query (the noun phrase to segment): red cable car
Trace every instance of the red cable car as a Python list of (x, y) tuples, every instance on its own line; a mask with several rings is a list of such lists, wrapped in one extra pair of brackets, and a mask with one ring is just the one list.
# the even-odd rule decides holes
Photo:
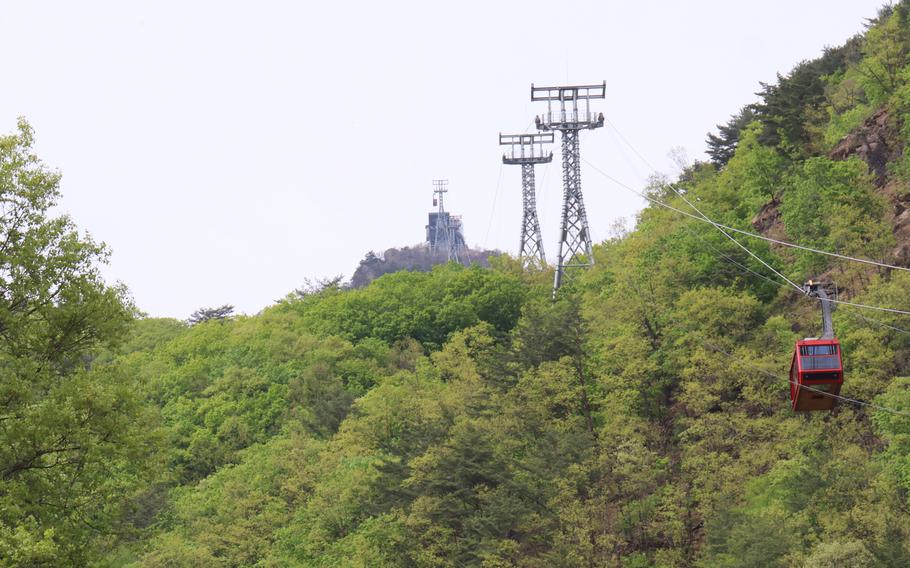
[(843, 379), (843, 372), (840, 345), (837, 339), (807, 339), (797, 341), (790, 368), (790, 392), (793, 410), (799, 411), (822, 410), (832, 410), (837, 399), (833, 395), (839, 395)]
[(797, 341), (791, 361), (790, 374), (790, 394), (793, 410), (798, 411), (831, 410), (836, 403), (844, 378), (840, 344), (834, 335), (833, 324), (831, 316), (832, 307), (824, 288), (810, 280), (806, 287), (807, 295), (819, 299), (822, 305), (824, 331), (821, 338), (808, 338)]

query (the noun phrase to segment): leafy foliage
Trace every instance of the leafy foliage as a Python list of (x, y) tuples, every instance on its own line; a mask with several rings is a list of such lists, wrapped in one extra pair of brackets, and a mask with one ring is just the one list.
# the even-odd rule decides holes
[[(848, 372), (842, 394), (876, 406), (838, 405), (832, 413), (795, 414), (788, 408), (786, 375), (793, 342), (817, 326), (817, 306), (795, 295), (774, 273), (712, 227), (661, 208), (648, 207), (631, 230), (594, 247), (595, 264), (550, 301), (548, 270), (525, 271), (512, 258), (494, 258), (489, 268), (440, 265), (426, 272), (388, 273), (355, 290), (330, 279), (298, 291), (257, 315), (195, 323), (144, 318), (127, 325), (131, 310), (121, 290), (104, 287), (92, 268), (104, 250), (73, 235), (67, 222), (38, 230), (68, 261), (24, 251), (1, 274), (39, 308), (25, 316), (12, 296), (4, 296), (1, 362), (13, 374), (0, 388), (13, 401), (0, 422), (7, 469), (64, 434), (79, 467), (42, 455), (44, 468), (1, 478), (0, 565), (94, 563), (100, 566), (480, 566), (485, 567), (910, 566), (910, 341), (899, 313), (867, 314), (843, 304), (834, 314)], [(820, 248), (895, 262), (894, 212), (909, 193), (895, 163), (884, 181), (870, 174), (869, 156), (841, 141), (846, 133), (861, 139), (870, 112), (887, 114), (906, 140), (909, 94), (906, 1), (875, 19), (868, 31), (763, 87), (760, 104), (746, 108), (710, 139), (713, 163), (688, 166), (673, 187), (715, 220)], [(838, 281), (841, 298), (906, 309), (910, 277), (744, 239), (750, 250), (796, 282), (817, 276)], [(55, 187), (56, 178), (41, 168), (20, 166), (22, 187)], [(57, 341), (74, 321), (91, 323), (85, 342), (63, 350)], [(650, 193), (684, 210), (688, 204), (664, 183), (654, 182)], [(45, 296), (59, 265), (76, 292)], [(27, 129), (6, 144), (27, 146)], [(380, 261), (374, 254), (363, 262), (372, 271)]]
[(54, 561), (82, 565), (89, 557), (89, 544), (96, 532), (108, 529), (117, 517), (117, 500), (129, 494), (144, 476), (141, 468), (148, 457), (143, 445), (148, 416), (135, 393), (135, 381), (118, 365), (92, 365), (98, 348), (114, 344), (126, 330), (134, 312), (123, 288), (104, 285), (96, 267), (107, 258), (105, 248), (78, 234), (68, 217), (52, 217), (50, 211), (58, 198), (59, 174), (49, 171), (32, 152), (33, 134), (28, 124), (20, 120), (18, 132), (0, 138), (0, 373), (0, 565), (32, 565)]

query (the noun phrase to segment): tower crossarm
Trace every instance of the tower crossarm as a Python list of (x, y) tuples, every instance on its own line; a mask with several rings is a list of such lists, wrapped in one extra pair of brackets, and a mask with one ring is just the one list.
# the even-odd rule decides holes
[(575, 85), (544, 87), (538, 87), (531, 85), (531, 102), (543, 101), (547, 102), (547, 113), (535, 117), (535, 122), (539, 130), (565, 130), (572, 129), (576, 130), (597, 128), (603, 126), (604, 119), (602, 113), (593, 113), (590, 108), (590, 101), (594, 99), (605, 99), (606, 81), (598, 85)]
[(536, 192), (534, 168), (536, 164), (548, 163), (552, 161), (552, 151), (544, 150), (544, 144), (552, 144), (556, 138), (553, 132), (499, 135), (499, 145), (511, 147), (509, 153), (503, 155), (503, 164), (521, 165), (522, 197), (522, 221), (520, 233), (519, 257), (525, 266), (535, 265), (540, 266), (546, 263), (536, 205)]
[(499, 135), (499, 145), (510, 147), (509, 152), (503, 154), (503, 164), (537, 164), (548, 163), (552, 161), (553, 153), (544, 149), (544, 144), (552, 144), (555, 138), (553, 132), (543, 132), (539, 133)]

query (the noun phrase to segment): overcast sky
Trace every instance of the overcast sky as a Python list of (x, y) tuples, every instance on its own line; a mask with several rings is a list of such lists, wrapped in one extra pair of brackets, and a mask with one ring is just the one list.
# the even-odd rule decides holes
[[(520, 167), (501, 165), (497, 133), (525, 132), (546, 104), (529, 102), (530, 85), (606, 83), (607, 98), (593, 105), (608, 119), (608, 126), (581, 135), (582, 158), (631, 185), (641, 187), (651, 171), (642, 159), (670, 176), (679, 170), (667, 153), (681, 146), (690, 160), (703, 158), (705, 134), (755, 98), (759, 84), (861, 31), (864, 19), (875, 15), (882, 0), (735, 0), (554, 2), (525, 1), (387, 2), (0, 2), (0, 41), (5, 79), (0, 90), (0, 132), (13, 131), (17, 115), (26, 117), (36, 131), (38, 152), (48, 165), (63, 172), (61, 210), (114, 251), (105, 277), (126, 282), (140, 308), (152, 315), (185, 318), (196, 308), (231, 303), (244, 313), (256, 313), (311, 278), (342, 274), (348, 279), (366, 251), (421, 243), (435, 178), (449, 179), (448, 210), (462, 215), (469, 244), (515, 252), (518, 246), (520, 211)], [(633, 218), (642, 201), (583, 164), (582, 184), (593, 237), (604, 240), (617, 217)], [(553, 163), (537, 170), (539, 212), (548, 259), (554, 259), (561, 203), (561, 169), (558, 148)]]

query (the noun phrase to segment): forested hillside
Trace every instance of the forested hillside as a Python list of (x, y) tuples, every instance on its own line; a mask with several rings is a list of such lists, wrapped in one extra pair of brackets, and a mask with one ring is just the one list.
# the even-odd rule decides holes
[[(831, 412), (795, 413), (789, 408), (787, 370), (795, 340), (820, 332), (819, 306), (781, 279), (834, 281), (842, 301), (910, 311), (910, 271), (848, 261), (735, 234), (755, 257), (708, 224), (653, 203), (641, 212), (633, 231), (595, 246), (596, 264), (551, 298), (552, 270), (525, 271), (515, 259), (495, 257), (490, 268), (440, 265), (430, 271), (387, 273), (361, 289), (300, 290), (257, 314), (197, 324), (138, 316), (123, 289), (107, 287), (96, 274), (105, 250), (50, 213), (59, 179), (31, 154), (30, 128), (0, 140), (0, 184), (7, 207), (2, 218), (0, 341), (0, 565), (131, 567), (462, 567), (836, 567), (910, 566), (910, 316), (840, 304), (834, 316), (847, 374), (841, 394), (859, 403), (842, 402)], [(690, 203), (723, 225), (838, 254), (910, 268), (910, 1), (884, 10), (864, 33), (762, 86), (758, 103), (747, 106), (708, 138), (710, 161), (693, 163), (673, 185), (656, 181), (644, 191), (652, 199), (691, 213)]]

